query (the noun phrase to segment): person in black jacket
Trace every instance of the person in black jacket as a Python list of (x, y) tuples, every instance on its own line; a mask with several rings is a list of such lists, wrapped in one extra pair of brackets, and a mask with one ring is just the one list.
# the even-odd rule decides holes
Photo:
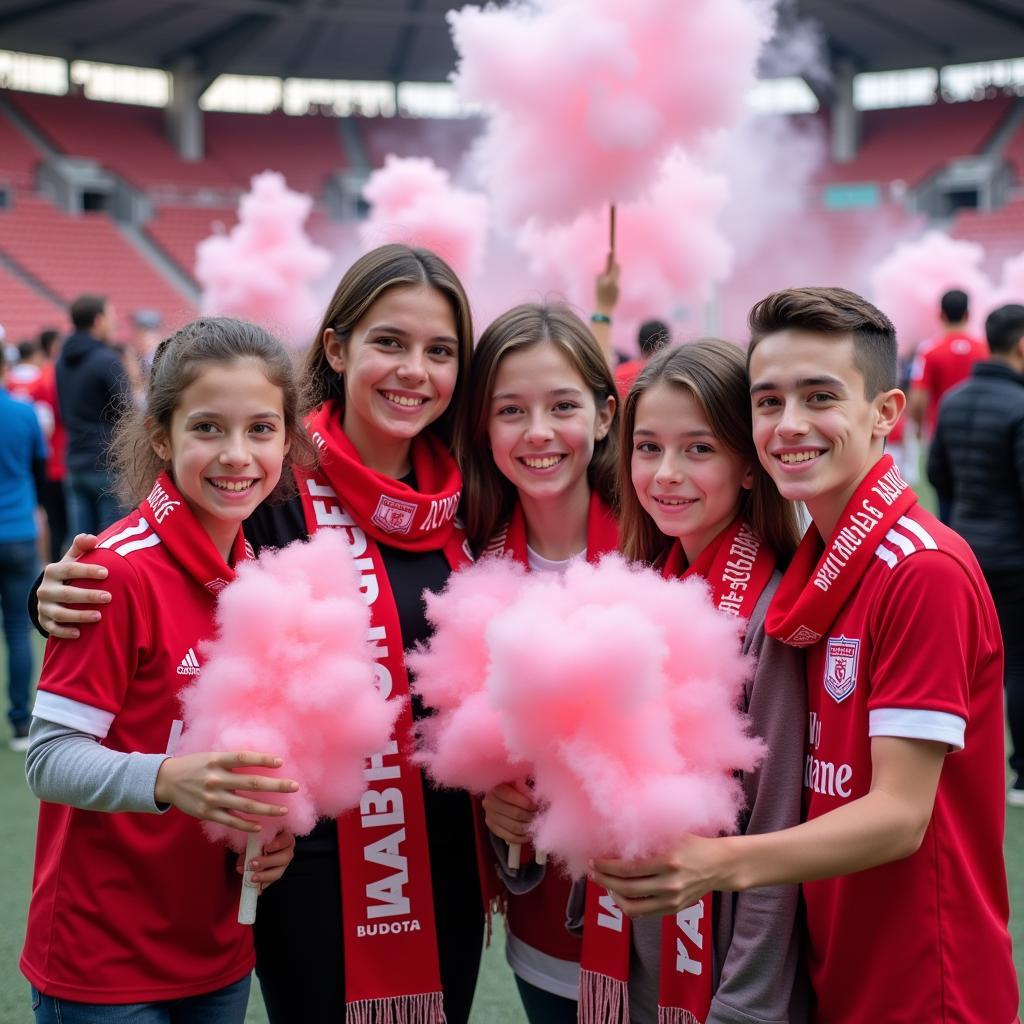
[(992, 358), (975, 364), (967, 381), (947, 394), (940, 404), (936, 430), (928, 460), (928, 477), (940, 497), (952, 502), (951, 526), (969, 542), (986, 576), (1000, 620), (1005, 648), (1005, 679), (1008, 718), (1013, 749), (1009, 761), (1016, 778), (1008, 795), (1009, 804), (1024, 807), (1024, 304), (1003, 305), (988, 316), (985, 327)]
[(65, 341), (56, 365), (58, 403), (67, 434), (66, 463), (67, 467), (69, 527), (71, 535), (82, 533), (97, 534), (126, 513), (114, 495), (114, 482), (107, 466), (107, 454), (114, 425), (127, 401), (128, 385), (121, 352), (110, 343), (114, 328), (114, 309), (104, 297), (82, 294), (71, 303), (70, 314), (75, 330)]

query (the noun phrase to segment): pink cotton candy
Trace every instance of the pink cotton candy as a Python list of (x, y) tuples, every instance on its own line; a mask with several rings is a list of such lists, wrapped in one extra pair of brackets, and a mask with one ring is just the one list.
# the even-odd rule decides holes
[(426, 594), (427, 617), (434, 629), (429, 646), (407, 653), (412, 689), (436, 714), (418, 725), (422, 748), (417, 758), (437, 784), (482, 794), (498, 784), (526, 775), (524, 767), (512, 761), (506, 750), (498, 718), (484, 691), (490, 657), (486, 635), (487, 624), (505, 607), (514, 601), (528, 580), (525, 571), (509, 558), (489, 558), (479, 561), (472, 570), (452, 574), (442, 595)]
[(253, 177), (251, 191), (241, 198), (238, 224), (227, 234), (214, 235), (198, 244), (195, 276), (203, 288), (201, 307), (205, 314), (238, 316), (264, 325), (293, 345), (306, 344), (317, 326), (320, 304), (315, 297), (312, 285), (326, 272), (332, 259), (329, 252), (312, 244), (302, 227), (314, 204), (309, 196), (289, 190), (281, 173), (267, 171)]
[(975, 243), (953, 239), (941, 231), (929, 231), (915, 241), (902, 244), (878, 265), (872, 276), (872, 289), (875, 303), (895, 324), (901, 354), (909, 354), (923, 341), (940, 333), (942, 329), (939, 317), (941, 295), (948, 290), (961, 289), (969, 295), (972, 329), (979, 330), (992, 297), (993, 286), (981, 268), (984, 256), (983, 248)]
[[(732, 248), (716, 221), (729, 196), (724, 176), (700, 168), (678, 149), (664, 162), (657, 180), (642, 199), (618, 206), (617, 259), (621, 264), (620, 299), (616, 309), (616, 322), (632, 337), (639, 322), (653, 318), (669, 319), (680, 304), (701, 305), (710, 297), (712, 287), (728, 275), (732, 261)], [(586, 310), (593, 300), (595, 276), (605, 267), (608, 249), (608, 212), (607, 208), (582, 214), (568, 225), (543, 228), (532, 222), (519, 233), (519, 244), (537, 278), (562, 289), (571, 302)]]
[(489, 205), (486, 196), (452, 186), (448, 172), (426, 158), (404, 158), (388, 155), (384, 165), (371, 174), (363, 190), (363, 196), (371, 205), (370, 216), (359, 227), (360, 239), (368, 249), (394, 241), (431, 249), (447, 261), (460, 276), (469, 279), (478, 276), (484, 259), (489, 216)]
[(992, 295), (991, 308), (1007, 304), (1024, 304), (1024, 251), (1018, 255), (1006, 260), (1002, 268), (1002, 273), (1000, 285), (996, 293)]
[[(442, 730), (431, 737), (433, 762), (469, 757), (466, 747), (478, 748), (496, 772), (495, 726), (503, 740), (502, 758), (520, 769), (494, 782), (531, 774), (541, 810), (534, 822), (533, 841), (579, 876), (592, 856), (642, 857), (660, 851), (687, 832), (714, 833), (734, 827), (743, 796), (732, 772), (754, 766), (762, 752), (762, 743), (748, 734), (738, 708), (740, 692), (751, 665), (740, 653), (738, 621), (715, 610), (702, 581), (666, 581), (653, 571), (627, 566), (619, 556), (608, 556), (597, 566), (578, 562), (562, 577), (526, 575), (502, 563), (472, 567), (456, 575), (462, 595), (494, 586), (497, 597), (469, 628), (482, 631), (487, 654), (483, 686), (458, 705), (455, 713), (473, 705), (452, 739)], [(469, 631), (444, 595), (434, 599), (435, 634), (429, 650), (419, 655), (419, 672), (444, 673), (448, 661), (434, 652), (452, 641), (450, 630)], [(476, 665), (481, 663), (479, 638), (470, 640)]]
[(481, 105), (489, 119), (475, 155), (502, 224), (517, 227), (532, 217), (546, 223), (569, 222), (582, 212), (637, 198), (650, 184), (663, 160), (679, 145), (693, 152), (711, 133), (735, 125), (744, 113), (745, 95), (754, 82), (757, 57), (773, 26), (770, 4), (728, 0), (539, 0), (502, 7), (467, 7), (448, 15), (459, 60), (454, 80), (463, 99)]
[[(218, 636), (206, 645), (204, 664), (198, 679), (181, 694), (185, 730), (176, 754), (206, 751), (261, 751), (281, 757), (283, 764), (275, 773), (300, 783), (296, 794), (260, 794), (259, 799), (286, 805), (288, 813), (265, 826), (264, 841), (281, 827), (300, 835), (310, 831), (319, 816), (334, 817), (357, 805), (367, 785), (363, 773), (366, 756), (383, 748), (390, 738), (401, 704), (386, 700), (377, 688), (375, 655), (367, 638), (370, 618), (347, 542), (337, 531), (320, 531), (309, 543), (297, 543), (238, 566), (238, 578), (219, 595), (217, 613)], [(241, 850), (246, 843), (242, 832), (204, 821), (206, 833)]]

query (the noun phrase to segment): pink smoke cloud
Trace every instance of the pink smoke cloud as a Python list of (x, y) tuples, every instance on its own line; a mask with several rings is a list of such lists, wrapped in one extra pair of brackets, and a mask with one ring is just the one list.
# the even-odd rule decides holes
[(1017, 304), (1024, 304), (1024, 251), (1018, 255), (1006, 260), (1003, 266), (1000, 284), (998, 291), (993, 297), (991, 305), (994, 307), (1010, 303)]
[[(185, 729), (177, 752), (255, 750), (275, 754), (284, 761), (279, 773), (300, 783), (295, 794), (261, 794), (260, 799), (283, 804), (289, 812), (265, 827), (264, 841), (282, 827), (300, 835), (310, 831), (319, 816), (335, 817), (358, 804), (366, 785), (363, 771), (366, 756), (386, 746), (401, 705), (384, 699), (375, 684), (375, 654), (367, 639), (370, 619), (347, 542), (335, 531), (322, 531), (308, 543), (296, 543), (238, 567), (238, 577), (218, 598), (216, 638), (205, 647), (206, 659), (198, 679), (181, 694)], [(204, 821), (206, 834), (239, 850), (246, 844), (242, 832)]]
[(314, 203), (309, 196), (289, 190), (281, 173), (267, 171), (253, 177), (251, 191), (241, 198), (238, 224), (227, 234), (214, 235), (198, 244), (195, 274), (203, 289), (200, 308), (207, 314), (238, 316), (264, 325), (292, 344), (305, 344), (317, 327), (320, 309), (312, 287), (330, 266), (331, 253), (311, 243), (303, 227)]
[[(678, 149), (665, 160), (655, 182), (641, 199), (619, 205), (616, 256), (621, 265), (620, 296), (614, 321), (623, 334), (635, 334), (635, 326), (652, 316), (667, 320), (680, 304), (699, 305), (707, 300), (714, 285), (726, 277), (732, 264), (732, 248), (719, 227), (716, 219), (728, 200), (728, 187), (722, 175), (702, 169)], [(608, 218), (607, 209), (583, 213), (570, 224), (545, 228), (530, 222), (519, 234), (519, 245), (529, 260), (530, 268), (539, 279), (563, 290), (572, 303), (586, 309), (592, 301), (595, 277), (604, 267), (608, 250)]]
[(735, 124), (743, 114), (746, 92), (754, 82), (757, 56), (774, 27), (770, 4), (733, 0), (569, 0), (540, 0), (499, 8), (466, 7), (448, 15), (459, 60), (454, 81), (463, 99), (481, 105), (489, 120), (477, 148), (478, 168), (503, 224), (516, 227), (533, 217), (544, 223), (568, 222), (584, 211), (639, 197), (663, 161), (677, 145), (693, 152), (712, 133)]
[(892, 320), (896, 328), (901, 355), (911, 353), (920, 342), (940, 332), (939, 304), (943, 292), (958, 287), (969, 295), (972, 328), (979, 330), (993, 297), (993, 285), (982, 269), (984, 250), (975, 243), (953, 239), (942, 232), (933, 230), (914, 241), (902, 244), (877, 266), (871, 278), (874, 301)]
[(459, 275), (470, 279), (478, 276), (484, 259), (489, 219), (489, 203), (485, 196), (453, 186), (448, 172), (427, 158), (389, 156), (384, 165), (371, 174), (363, 190), (363, 196), (372, 206), (369, 218), (359, 226), (360, 239), (368, 249), (390, 242), (399, 242), (431, 249), (447, 261)]
[[(484, 686), (472, 692), (473, 718), (457, 736), (460, 757), (471, 760), (467, 747), (484, 759), (494, 758), (495, 735), (502, 737), (503, 758), (530, 771), (542, 810), (533, 823), (533, 842), (579, 876), (590, 858), (603, 855), (642, 857), (662, 849), (686, 832), (712, 833), (733, 828), (743, 796), (732, 772), (755, 764), (763, 744), (747, 734), (737, 699), (750, 666), (740, 653), (737, 622), (715, 610), (701, 581), (669, 581), (611, 555), (596, 566), (578, 563), (562, 578), (526, 576), (503, 560), (463, 571), (463, 593), (494, 594), (472, 628), (473, 664), (484, 671)], [(436, 599), (432, 612), (438, 625), (430, 649), (420, 654), (419, 673), (428, 668), (440, 676), (448, 665), (445, 656), (434, 662), (434, 643), (452, 644), (462, 626), (456, 607), (445, 607), (447, 594)], [(448, 737), (441, 731), (432, 738), (443, 757)]]

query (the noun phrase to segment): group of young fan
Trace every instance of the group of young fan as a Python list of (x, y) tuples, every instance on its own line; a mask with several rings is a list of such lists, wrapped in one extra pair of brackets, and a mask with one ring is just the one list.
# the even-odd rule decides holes
[[(46, 569), (38, 594), (39, 624), (51, 634), (35, 707), (27, 772), (41, 805), (33, 892), (21, 968), (32, 985), (36, 1021), (242, 1022), (254, 963), (271, 1022), (467, 1022), (473, 1000), (489, 904), (500, 894), (507, 908), (508, 951), (530, 1024), (588, 1019), (579, 979), (620, 978), (628, 995), (613, 1011), (619, 1021), (1013, 1024), (1018, 1012), (1002, 851), (1004, 781), (1000, 629), (986, 586), (967, 544), (923, 509), (883, 449), (903, 410), (892, 324), (878, 309), (844, 289), (801, 288), (772, 294), (751, 310), (749, 351), (712, 339), (665, 349), (644, 367), (621, 404), (606, 357), (587, 324), (562, 305), (521, 305), (497, 318), (474, 345), (469, 302), (455, 273), (432, 252), (389, 244), (358, 259), (340, 281), (297, 382), (284, 349), (262, 329), (236, 319), (199, 319), (162, 342), (154, 359), (145, 412), (123, 421), (113, 455), (137, 510)], [(681, 836), (676, 846), (645, 862), (593, 861), (589, 876), (604, 898), (584, 904), (583, 887), (536, 863), (511, 872), (505, 843), (524, 843), (535, 808), (527, 786), (506, 784), (479, 800), (429, 785), (401, 747), (369, 760), (401, 793), (405, 819), (396, 846), (366, 845), (357, 810), (296, 840), (282, 832), (250, 866), (265, 890), (252, 931), (235, 923), (239, 865), (203, 837), (197, 817), (251, 831), (281, 810), (260, 795), (295, 788), (274, 750), (173, 756), (180, 688), (199, 670), (200, 643), (212, 634), (215, 600), (241, 558), (308, 538), (319, 528), (343, 528), (373, 583), (365, 592), (396, 697), (410, 694), (403, 652), (428, 636), (421, 595), (484, 551), (500, 552), (541, 573), (617, 549), (669, 576), (701, 575), (718, 595), (727, 554), (739, 538), (755, 556), (741, 612), (754, 669), (743, 694), (751, 729), (768, 741), (765, 762), (742, 780), (748, 803), (735, 836)], [(701, 958), (686, 955), (682, 934), (712, 937)], [(804, 502), (813, 522), (801, 541), (793, 503)], [(246, 766), (281, 767), (278, 775), (237, 775)]]

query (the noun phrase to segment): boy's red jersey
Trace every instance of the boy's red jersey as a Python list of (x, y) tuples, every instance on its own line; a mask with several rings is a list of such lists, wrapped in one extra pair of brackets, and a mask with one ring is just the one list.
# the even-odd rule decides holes
[(868, 793), (871, 782), (871, 736), (895, 736), (935, 741), (948, 745), (932, 817), (920, 849), (911, 857), (847, 876), (806, 884), (810, 971), (817, 1002), (816, 1019), (824, 1024), (921, 1024), (1010, 1024), (1017, 1019), (1018, 994), (1007, 924), (1009, 910), (1003, 853), (1004, 799), (1002, 653), (998, 621), (986, 584), (967, 544), (915, 503), (881, 541), (870, 566), (822, 640), (808, 650), (809, 739), (803, 787), (808, 818), (815, 818)]
[[(57, 998), (94, 1003), (137, 1003), (203, 994), (239, 980), (251, 970), (255, 958), (250, 930), (236, 923), (240, 881), (232, 853), (205, 838), (199, 821), (172, 807), (163, 814), (95, 812), (43, 802), (40, 809), (33, 890), (21, 970), (37, 989)], [(82, 626), (79, 641), (49, 641), (35, 710), (36, 716), (88, 732), (110, 749), (147, 754), (169, 751), (181, 729), (178, 692), (199, 673), (202, 641), (213, 634), (215, 595), (182, 568), (138, 509), (103, 533), (99, 547), (83, 560), (106, 566), (110, 575), (101, 584), (83, 583), (112, 592), (101, 622)], [(191, 516), (183, 506), (174, 515)]]

